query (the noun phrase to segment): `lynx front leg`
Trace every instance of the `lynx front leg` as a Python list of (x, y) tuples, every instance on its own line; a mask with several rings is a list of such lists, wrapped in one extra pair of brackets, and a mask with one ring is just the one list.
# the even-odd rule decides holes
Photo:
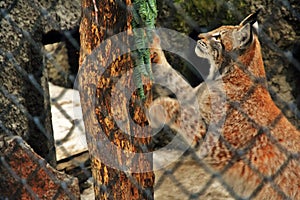
[(155, 34), (151, 47), (152, 69), (155, 83), (164, 86), (169, 89), (175, 94), (177, 99), (173, 99), (168, 97), (161, 97), (155, 100), (150, 106), (147, 114), (150, 125), (154, 128), (159, 128), (166, 124), (176, 131), (178, 133), (184, 137), (186, 141), (190, 144), (199, 142), (199, 139), (203, 137), (206, 131), (206, 126), (201, 116), (196, 94), (198, 90), (191, 87), (189, 83), (175, 70), (170, 65), (166, 59), (164, 54), (160, 46), (160, 38)]
[(190, 86), (190, 85), (176, 70), (172, 68), (166, 59), (162, 49), (161, 49), (160, 45), (160, 41), (159, 37), (155, 34), (151, 47), (152, 69), (155, 83), (165, 87), (169, 89), (173, 93), (175, 94), (177, 99), (185, 99), (186, 102), (193, 100), (196, 96), (196, 90)]
[(182, 106), (178, 100), (167, 97), (162, 97), (155, 100), (150, 106), (148, 110), (147, 116), (150, 123), (151, 127), (155, 128), (159, 128), (165, 125), (167, 125), (178, 133), (190, 144), (196, 145), (204, 136), (206, 132), (206, 125), (200, 115), (199, 110), (192, 105), (183, 104)]

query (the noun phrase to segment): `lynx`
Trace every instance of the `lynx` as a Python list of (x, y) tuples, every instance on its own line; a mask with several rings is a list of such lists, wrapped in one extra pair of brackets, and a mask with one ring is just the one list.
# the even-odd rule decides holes
[[(207, 33), (200, 34), (195, 49), (196, 56), (208, 59), (210, 63), (210, 68), (206, 83), (203, 83), (194, 89), (176, 72), (171, 68), (159, 46), (159, 40), (154, 41), (152, 52), (153, 62), (157, 64), (153, 69), (156, 77), (163, 78), (168, 77), (166, 81), (173, 85), (180, 98), (184, 98), (188, 102), (194, 101), (198, 104), (199, 113), (190, 107), (180, 111), (180, 103), (175, 99), (167, 97), (161, 97), (152, 102), (153, 109), (149, 111), (148, 117), (151, 125), (156, 128), (162, 119), (172, 128), (188, 140), (202, 139), (206, 138), (206, 142), (202, 141), (198, 144), (213, 144), (213, 146), (206, 145), (202, 148), (207, 150), (202, 158), (225, 183), (230, 186), (235, 198), (266, 199), (300, 199), (300, 132), (286, 118), (272, 100), (266, 85), (266, 76), (263, 63), (260, 44), (258, 38), (257, 12), (247, 16), (238, 26), (223, 26)], [(216, 142), (205, 136), (209, 134), (219, 136)], [(154, 106), (164, 107), (163, 109)]]

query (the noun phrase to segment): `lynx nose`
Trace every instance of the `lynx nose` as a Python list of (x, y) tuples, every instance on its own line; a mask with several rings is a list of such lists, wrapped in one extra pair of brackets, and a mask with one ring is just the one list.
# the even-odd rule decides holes
[(205, 33), (202, 33), (198, 35), (199, 40), (201, 40), (205, 39)]
[(207, 46), (205, 42), (201, 39), (197, 41), (197, 46), (199, 47), (206, 48)]

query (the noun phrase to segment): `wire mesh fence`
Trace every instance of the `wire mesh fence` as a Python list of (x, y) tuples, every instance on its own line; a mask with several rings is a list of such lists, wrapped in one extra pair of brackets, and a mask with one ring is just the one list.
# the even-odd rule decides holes
[[(91, 186), (87, 180), (91, 177), (90, 166), (85, 140), (82, 136), (84, 128), (79, 123), (81, 116), (74, 116), (74, 103), (70, 95), (76, 95), (77, 91), (71, 89), (78, 69), (79, 43), (80, 1), (29, 1), (16, 0), (0, 2), (1, 43), (0, 50), (1, 71), (0, 76), (0, 139), (0, 166), (1, 176), (0, 199), (20, 198), (37, 199), (77, 199), (79, 190), (83, 194), (85, 189)], [(276, 104), (282, 111), (271, 123), (269, 127), (262, 126), (253, 119), (234, 101), (227, 99), (227, 103), (231, 106), (227, 113), (237, 111), (258, 130), (253, 140), (249, 141), (242, 150), (234, 147), (221, 133), (220, 142), (233, 153), (229, 162), (218, 172), (213, 171), (209, 165), (199, 158), (194, 149), (190, 148), (184, 156), (171, 165), (156, 172), (155, 199), (245, 199), (223, 178), (237, 162), (243, 162), (259, 181), (247, 199), (253, 199), (267, 186), (276, 192), (274, 198), (292, 199), (276, 180), (293, 163), (299, 168), (299, 153), (291, 152), (284, 146), (280, 145), (271, 132), (285, 116), (299, 129), (300, 125), (300, 94), (299, 89), (300, 81), (299, 34), (300, 8), (296, 1), (281, 0), (270, 3), (243, 1), (211, 1), (211, 3), (204, 1), (173, 1), (165, 0), (157, 2), (159, 11), (157, 25), (183, 32), (196, 40), (195, 33), (205, 32), (223, 24), (235, 24), (246, 15), (262, 6), (264, 11), (261, 19), (259, 38), (262, 45), (263, 56), (267, 74), (268, 90)], [(274, 174), (267, 176), (250, 160), (245, 156), (256, 144), (262, 136), (275, 144), (278, 151), (285, 158)], [(171, 141), (175, 134), (173, 130), (166, 130), (154, 138), (155, 151)], [(246, 102), (258, 87), (266, 87), (241, 64), (241, 67), (255, 84), (251, 86), (240, 103)], [(204, 80), (192, 80), (186, 71), (194, 71), (187, 66), (178, 66), (178, 59), (171, 55), (166, 55), (171, 65), (186, 76), (191, 84)], [(79, 179), (80, 189), (76, 180), (71, 177), (58, 174), (53, 168), (75, 175)], [(57, 163), (54, 155), (54, 143), (59, 153)], [(64, 87), (60, 88), (51, 84), (48, 92), (48, 80)], [(76, 151), (78, 141), (84, 144)], [(13, 189), (6, 186), (13, 182)], [(53, 166), (48, 166), (43, 158)], [(52, 119), (50, 113), (50, 103), (52, 112)], [(46, 194), (40, 191), (47, 189)], [(167, 150), (165, 154), (173, 154)], [(72, 139), (75, 143), (68, 143)], [(84, 198), (93, 198), (92, 195)]]

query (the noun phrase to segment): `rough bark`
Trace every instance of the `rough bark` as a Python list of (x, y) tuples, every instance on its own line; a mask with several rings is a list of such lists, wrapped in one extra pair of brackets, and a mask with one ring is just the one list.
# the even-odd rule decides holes
[[(120, 56), (117, 55), (121, 48), (115, 45), (119, 42), (129, 43), (126, 37), (120, 37), (117, 42), (110, 40), (110, 36), (128, 30), (130, 33), (131, 27), (130, 22), (131, 18), (128, 9), (131, 1), (95, 1), (98, 5), (94, 5), (92, 0), (82, 0), (82, 19), (80, 27), (81, 44), (79, 77), (78, 78), (79, 82), (80, 94), (89, 150), (92, 164), (92, 173), (95, 180), (95, 199), (153, 199), (153, 193), (154, 175), (152, 171), (152, 164), (151, 159), (142, 156), (134, 157), (130, 152), (143, 152), (142, 147), (149, 149), (151, 138), (146, 135), (147, 131), (142, 133), (135, 127), (128, 126), (131, 133), (144, 135), (146, 137), (137, 139), (127, 134), (120, 130), (113, 117), (112, 109), (119, 114), (117, 117), (132, 117), (135, 122), (142, 126), (146, 126), (146, 119), (142, 111), (137, 102), (138, 98), (135, 93), (129, 97), (122, 93), (117, 93), (116, 101), (112, 102), (112, 91), (116, 86), (117, 81), (125, 86), (130, 86), (132, 77), (121, 79), (121, 76), (127, 73), (132, 67), (131, 57), (127, 54)], [(123, 165), (123, 167), (128, 169), (129, 173), (126, 173), (109, 165), (101, 155), (102, 151), (111, 157), (111, 161), (117, 165)], [(122, 162), (132, 160), (138, 160), (138, 165), (130, 167), (129, 163)], [(104, 40), (109, 41), (100, 50), (95, 53), (95, 50)], [(102, 145), (98, 144), (109, 138), (110, 143)], [(122, 155), (113, 148), (115, 147), (122, 151), (128, 151)], [(120, 108), (129, 101), (129, 108)], [(149, 92), (149, 85), (144, 89)], [(90, 54), (94, 52), (94, 59)], [(148, 96), (147, 104), (151, 96)], [(107, 68), (104, 67), (110, 62)], [(95, 97), (95, 104), (92, 103)], [(133, 171), (141, 173), (132, 173)], [(98, 12), (95, 11), (97, 6)], [(99, 72), (103, 70), (102, 74)]]

